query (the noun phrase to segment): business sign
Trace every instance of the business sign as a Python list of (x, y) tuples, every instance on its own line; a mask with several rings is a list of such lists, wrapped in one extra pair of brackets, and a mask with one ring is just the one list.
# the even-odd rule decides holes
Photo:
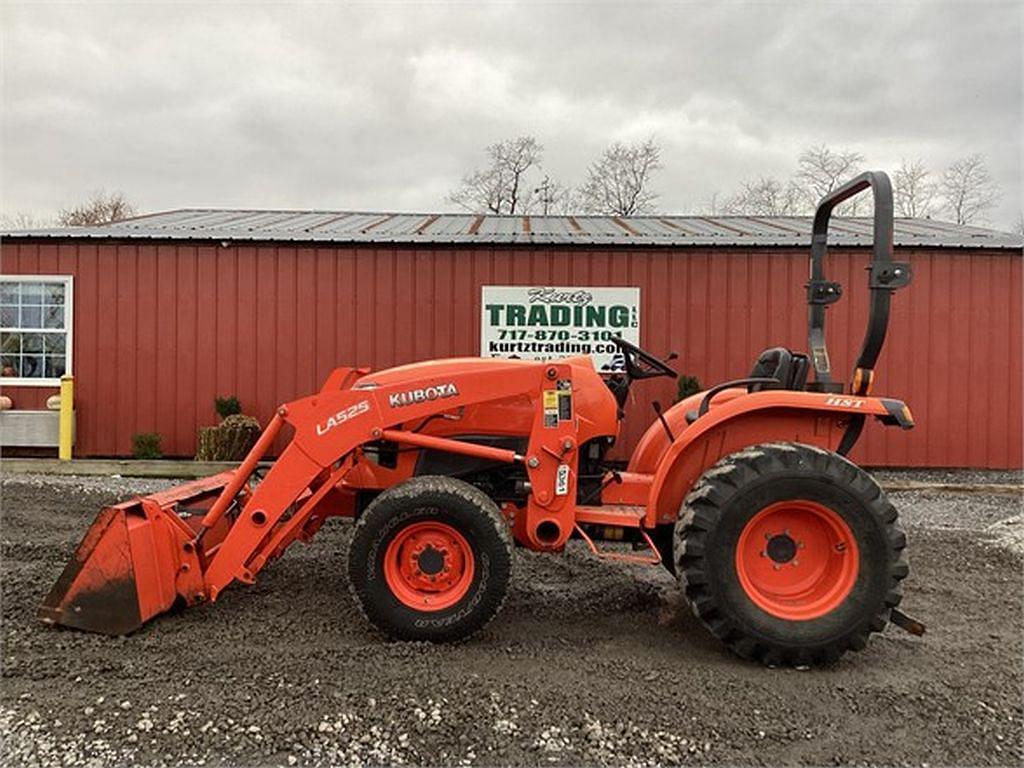
[(543, 360), (568, 356), (591, 355), (597, 369), (610, 364), (617, 349), (610, 339), (617, 336), (639, 345), (640, 288), (628, 287), (482, 286), (481, 356)]

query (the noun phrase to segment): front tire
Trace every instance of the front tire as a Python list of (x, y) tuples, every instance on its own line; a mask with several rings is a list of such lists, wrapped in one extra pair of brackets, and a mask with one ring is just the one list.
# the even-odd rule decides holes
[(366, 617), (385, 634), (401, 640), (451, 641), (466, 638), (483, 627), (498, 612), (504, 600), (511, 571), (512, 541), (507, 525), (493, 501), (480, 490), (460, 480), (438, 476), (418, 476), (386, 490), (373, 501), (357, 521), (349, 551), (349, 584)]
[(770, 444), (754, 446), (724, 458), (700, 478), (687, 498), (675, 528), (674, 555), (681, 584), (696, 615), (712, 633), (742, 657), (773, 665), (805, 665), (834, 661), (847, 651), (863, 649), (871, 632), (881, 632), (901, 598), (901, 582), (909, 572), (904, 555), (906, 536), (897, 524), (897, 512), (870, 475), (837, 454), (802, 444)]

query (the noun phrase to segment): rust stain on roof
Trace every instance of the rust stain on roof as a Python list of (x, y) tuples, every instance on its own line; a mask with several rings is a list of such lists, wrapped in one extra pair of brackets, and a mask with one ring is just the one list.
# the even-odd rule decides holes
[(689, 235), (696, 235), (696, 232), (688, 229), (669, 219), (661, 217), (656, 220), (671, 228)]
[(426, 219), (426, 221), (416, 229), (416, 234), (422, 234), (435, 222), (440, 218), (440, 214), (435, 214)]
[(620, 217), (614, 215), (611, 219), (614, 223), (632, 235), (638, 235), (640, 234), (637, 230), (630, 226)]
[[(246, 211), (227, 218), (223, 218), (217, 222), (217, 227), (227, 223), (234, 223), (255, 216), (256, 212)], [(204, 216), (209, 216), (211, 212), (203, 212), (197, 211), (195, 215), (185, 221), (193, 221)], [(190, 229), (203, 229), (208, 228), (201, 225), (192, 225)], [(134, 221), (134, 219), (123, 221)], [(150, 213), (150, 216), (155, 215)]]
[(697, 218), (713, 226), (721, 228), (738, 235), (739, 236), (744, 237), (750, 234), (743, 230), (724, 223), (719, 219), (713, 219), (703, 216), (698, 216)]
[(343, 213), (339, 215), (333, 216), (318, 224), (305, 228), (305, 231), (310, 232), (314, 230), (322, 228), (343, 219), (353, 216), (353, 213)]
[(380, 219), (370, 224), (364, 228), (360, 230), (364, 234), (389, 221), (395, 218), (398, 214), (389, 214), (384, 216)]
[(780, 223), (773, 221), (767, 220), (761, 217), (748, 216), (747, 219), (757, 222), (771, 228), (788, 233), (796, 234), (800, 234), (800, 230), (790, 227), (784, 226)]

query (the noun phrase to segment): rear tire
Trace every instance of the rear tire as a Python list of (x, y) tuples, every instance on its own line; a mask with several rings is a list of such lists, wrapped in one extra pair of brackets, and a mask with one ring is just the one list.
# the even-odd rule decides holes
[(901, 598), (901, 581), (909, 574), (904, 554), (906, 536), (897, 524), (897, 512), (875, 481), (865, 472), (837, 454), (797, 443), (757, 445), (726, 457), (702, 475), (687, 498), (675, 528), (674, 555), (681, 584), (695, 614), (711, 632), (741, 657), (773, 665), (805, 665), (835, 661), (846, 651), (863, 649), (870, 634), (883, 630)]
[(375, 499), (357, 521), (349, 551), (349, 584), (367, 619), (387, 635), (400, 640), (450, 641), (465, 638), (482, 628), (498, 612), (504, 600), (511, 571), (512, 541), (507, 525), (493, 501), (480, 490), (460, 480), (439, 476), (418, 476), (386, 490)]

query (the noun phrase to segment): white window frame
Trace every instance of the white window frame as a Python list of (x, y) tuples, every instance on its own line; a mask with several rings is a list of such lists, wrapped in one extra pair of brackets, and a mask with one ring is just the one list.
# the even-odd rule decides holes
[[(65, 326), (64, 330), (66, 334), (65, 351), (65, 375), (73, 375), (73, 323), (74, 279), (73, 275), (67, 275), (5, 274), (0, 276), (0, 283), (52, 282), (59, 282), (65, 284)], [(0, 377), (0, 387), (17, 386), (57, 387), (61, 384), (59, 378)], [(7, 329), (13, 332), (24, 332), (19, 329)]]

